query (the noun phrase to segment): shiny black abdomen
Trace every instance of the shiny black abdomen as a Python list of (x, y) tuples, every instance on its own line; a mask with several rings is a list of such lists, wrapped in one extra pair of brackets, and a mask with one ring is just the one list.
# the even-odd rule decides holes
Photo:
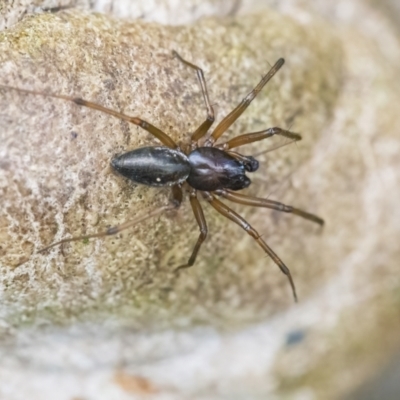
[(191, 168), (187, 181), (193, 188), (203, 191), (213, 191), (226, 188), (226, 189), (239, 190), (248, 187), (252, 181), (245, 175), (246, 168), (242, 163), (227, 153), (217, 148), (211, 147), (200, 147), (189, 154), (188, 158)]
[(112, 159), (111, 164), (116, 171), (127, 178), (135, 182), (150, 186), (171, 186), (182, 182), (186, 180), (190, 172), (191, 168), (188, 158), (183, 152), (166, 147), (161, 146), (159, 147), (149, 147), (139, 148), (115, 157)]

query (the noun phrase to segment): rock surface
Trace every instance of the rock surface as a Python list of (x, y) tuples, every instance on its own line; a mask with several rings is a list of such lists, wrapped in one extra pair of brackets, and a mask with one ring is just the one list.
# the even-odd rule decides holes
[[(0, 35), (0, 84), (83, 98), (143, 118), (165, 130), (175, 140), (185, 143), (206, 114), (195, 74), (171, 56), (172, 49), (204, 69), (208, 87), (219, 120), (237, 104), (275, 60), (283, 55), (287, 62), (226, 136), (278, 126), (303, 133), (303, 141), (260, 156), (261, 166), (248, 193), (266, 196), (321, 214), (327, 223), (323, 231), (298, 217), (234, 206), (253, 224), (293, 271), (301, 302), (293, 306), (286, 278), (245, 233), (204, 205), (211, 233), (193, 269), (174, 275), (173, 268), (186, 261), (197, 238), (197, 227), (187, 201), (179, 211), (161, 215), (115, 237), (71, 244), (30, 258), (29, 262), (18, 266), (19, 260), (47, 244), (66, 236), (98, 231), (120, 223), (148, 208), (167, 203), (170, 192), (133, 185), (110, 172), (110, 157), (129, 149), (158, 143), (148, 133), (109, 116), (61, 100), (0, 90), (0, 197), (1, 339), (0, 395), (26, 393), (35, 398), (61, 398), (140, 398), (147, 393), (153, 399), (263, 398), (267, 395), (332, 399), (348, 391), (372, 372), (398, 343), (399, 280), (397, 270), (400, 217), (396, 207), (400, 141), (396, 132), (400, 49), (397, 32), (378, 10), (353, 1), (350, 9), (341, 3), (329, 10), (318, 3), (298, 9), (295, 2), (282, 2), (279, 10), (266, 9), (255, 1), (243, 2), (238, 16), (221, 19), (206, 18), (184, 26), (166, 26), (138, 21), (131, 22), (75, 10), (29, 16)], [(246, 154), (253, 154), (283, 143), (274, 139), (248, 148)], [(259, 11), (245, 16), (242, 9)], [(386, 347), (378, 344), (383, 337)]]

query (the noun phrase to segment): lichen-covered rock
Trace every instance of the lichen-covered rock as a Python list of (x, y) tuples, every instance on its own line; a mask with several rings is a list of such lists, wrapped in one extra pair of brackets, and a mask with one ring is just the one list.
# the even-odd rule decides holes
[[(398, 342), (398, 303), (399, 215), (396, 211), (399, 140), (397, 136), (400, 51), (396, 33), (378, 12), (355, 2), (347, 13), (335, 14), (338, 9), (315, 3), (299, 10), (293, 2), (285, 1), (276, 6), (289, 17), (267, 9), (256, 0), (249, 0), (242, 3), (242, 10), (260, 9), (259, 13), (223, 19), (204, 19), (187, 26), (164, 26), (137, 21), (129, 22), (77, 11), (31, 16), (0, 35), (0, 84), (64, 95), (78, 96), (151, 122), (183, 144), (205, 117), (206, 111), (195, 74), (171, 56), (172, 49), (203, 68), (218, 121), (232, 109), (280, 56), (287, 62), (225, 137), (278, 125), (303, 134), (302, 142), (260, 155), (261, 167), (247, 193), (276, 199), (319, 214), (327, 220), (324, 231), (295, 216), (245, 207), (232, 207), (247, 218), (290, 267), (299, 291), (300, 303), (294, 307), (286, 278), (243, 231), (204, 205), (210, 233), (194, 267), (177, 275), (172, 270), (187, 260), (199, 233), (187, 200), (178, 211), (166, 213), (114, 237), (73, 243), (35, 255), (38, 249), (64, 237), (100, 231), (168, 201), (169, 191), (137, 186), (112, 173), (109, 162), (114, 154), (159, 142), (141, 129), (109, 116), (57, 99), (0, 89), (0, 316), (1, 391), (11, 393), (25, 390), (34, 399), (34, 381), (44, 383), (38, 398), (53, 398), (57, 388), (61, 398), (139, 398), (145, 393), (156, 398), (264, 398), (273, 392), (295, 397), (305, 393), (320, 399), (341, 395), (372, 371)], [(284, 142), (273, 139), (242, 149), (245, 154), (257, 154)], [(42, 371), (62, 371), (53, 382), (51, 374)], [(17, 265), (26, 255), (29, 262)]]
[[(133, 125), (93, 110), (80, 108), (71, 102), (2, 89), (3, 191), (1, 217), (5, 226), (1, 259), (5, 303), (17, 314), (66, 322), (69, 318), (95, 317), (100, 313), (125, 314), (136, 323), (156, 320), (172, 320), (183, 315), (192, 320), (210, 318), (210, 314), (221, 313), (229, 320), (236, 320), (234, 309), (246, 309), (253, 318), (255, 309), (277, 309), (277, 302), (291, 304), (287, 281), (276, 267), (238, 227), (206, 210), (210, 231), (209, 239), (201, 250), (196, 266), (177, 275), (173, 270), (188, 258), (197, 237), (197, 229), (188, 203), (180, 209), (152, 219), (113, 237), (72, 243), (38, 254), (37, 250), (64, 237), (96, 232), (124, 222), (148, 209), (168, 202), (169, 190), (137, 186), (112, 173), (109, 162), (113, 155), (141, 146), (159, 143), (150, 134)], [(204, 68), (211, 96), (220, 118), (232, 109), (257, 82), (260, 74), (268, 69), (268, 62), (287, 55), (289, 64), (277, 75), (226, 137), (275, 125), (288, 126), (296, 116), (295, 129), (304, 133), (304, 140), (297, 148), (293, 146), (265, 155), (253, 191), (267, 196), (278, 182), (308, 159), (334, 104), (340, 80), (340, 51), (326, 51), (335, 47), (335, 41), (327, 34), (324, 43), (317, 44), (311, 32), (276, 14), (266, 13), (262, 18), (264, 28), (254, 29), (255, 16), (225, 22), (206, 20), (191, 27), (165, 27), (137, 22), (120, 22), (98, 15), (70, 12), (54, 15), (47, 14), (28, 18), (12, 30), (3, 33), (1, 44), (2, 84), (34, 90), (84, 98), (144, 119), (163, 129), (177, 142), (188, 143), (191, 133), (205, 118), (205, 109), (194, 71), (186, 67), (170, 54), (173, 48)], [(306, 290), (300, 281), (310, 267), (317, 272), (317, 258), (305, 251), (300, 256), (289, 249), (301, 249), (310, 235), (310, 243), (319, 243), (322, 235), (309, 223), (289, 216), (254, 210), (245, 212), (292, 268), (304, 298)], [(295, 205), (318, 212), (317, 188), (301, 188)], [(279, 144), (279, 140), (272, 139), (248, 148), (249, 153)], [(285, 34), (273, 29), (273, 24), (285, 24)], [(18, 265), (25, 257), (30, 257), (28, 262)], [(270, 222), (263, 224), (261, 215)]]

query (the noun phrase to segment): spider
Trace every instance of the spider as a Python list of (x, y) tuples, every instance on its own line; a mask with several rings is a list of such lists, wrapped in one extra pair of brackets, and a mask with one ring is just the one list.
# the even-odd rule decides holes
[[(168, 204), (148, 211), (142, 215), (122, 224), (94, 234), (66, 238), (41, 249), (36, 253), (42, 253), (53, 247), (69, 242), (114, 235), (140, 222), (169, 210), (178, 208), (182, 202), (184, 189), (189, 193), (191, 207), (200, 230), (199, 236), (188, 262), (175, 269), (179, 270), (193, 266), (201, 246), (208, 234), (207, 223), (198, 197), (199, 195), (218, 212), (238, 225), (250, 235), (288, 278), (295, 302), (297, 299), (296, 289), (289, 269), (261, 237), (257, 231), (241, 216), (216, 197), (221, 197), (231, 202), (250, 206), (263, 207), (297, 215), (322, 226), (325, 222), (318, 216), (278, 202), (237, 193), (241, 189), (246, 188), (252, 183), (246, 174), (257, 170), (260, 164), (254, 157), (241, 154), (231, 150), (241, 146), (266, 139), (278, 134), (293, 141), (301, 140), (301, 135), (277, 127), (240, 135), (223, 143), (216, 143), (232, 124), (237, 120), (267, 83), (284, 64), (284, 59), (280, 58), (254, 88), (216, 127), (209, 135), (208, 132), (214, 121), (214, 109), (210, 102), (205, 79), (202, 69), (181, 57), (177, 52), (173, 50), (172, 55), (185, 65), (196, 71), (207, 112), (206, 120), (192, 133), (190, 145), (183, 149), (168, 135), (153, 125), (137, 117), (133, 117), (80, 98), (46, 93), (1, 85), (0, 88), (16, 90), (26, 94), (46, 96), (71, 101), (78, 105), (100, 111), (139, 126), (159, 140), (163, 146), (142, 147), (113, 157), (111, 161), (111, 167), (123, 176), (136, 183), (158, 187), (171, 186), (172, 196)], [(25, 263), (29, 258), (25, 258), (19, 264)]]

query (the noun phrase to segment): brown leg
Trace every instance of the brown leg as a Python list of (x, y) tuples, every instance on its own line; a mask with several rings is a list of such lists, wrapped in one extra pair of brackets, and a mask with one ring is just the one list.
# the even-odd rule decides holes
[(183, 194), (182, 189), (180, 185), (175, 185), (173, 186), (172, 187), (172, 197), (171, 201), (175, 206), (177, 208), (181, 205), (183, 198)]
[(197, 256), (199, 250), (202, 244), (205, 240), (207, 236), (208, 230), (207, 225), (201, 205), (197, 198), (196, 192), (197, 191), (193, 190), (190, 195), (190, 201), (194, 215), (199, 226), (200, 230), (200, 234), (193, 250), (192, 254), (187, 263), (178, 267), (175, 271), (193, 266)]
[(253, 206), (258, 207), (263, 207), (283, 212), (290, 213), (300, 216), (303, 218), (316, 223), (323, 227), (325, 221), (319, 217), (315, 215), (287, 205), (271, 200), (253, 197), (233, 192), (229, 190), (218, 190), (213, 192), (233, 202), (245, 205)]
[(113, 116), (120, 119), (139, 126), (154, 136), (159, 140), (166, 146), (174, 149), (178, 147), (176, 143), (166, 134), (162, 131), (149, 123), (139, 118), (129, 116), (111, 109), (107, 108), (95, 103), (84, 100), (84, 99), (61, 95), (49, 94), (36, 91), (22, 89), (14, 87), (8, 86), (0, 85), (0, 88), (6, 89), (10, 89), (29, 94), (38, 95), (55, 98), (61, 99), (73, 102), (78, 105), (86, 107), (100, 111)]
[(205, 199), (212, 205), (214, 209), (227, 218), (234, 222), (247, 232), (272, 259), (287, 277), (291, 286), (294, 299), (297, 303), (297, 296), (295, 287), (290, 271), (286, 265), (282, 261), (273, 251), (260, 236), (256, 230), (242, 217), (223, 203), (217, 199), (208, 192), (203, 192)]
[(284, 59), (280, 58), (265, 76), (261, 80), (256, 86), (242, 101), (239, 105), (220, 122), (214, 130), (210, 138), (206, 141), (207, 145), (212, 146), (215, 142), (240, 116), (247, 108), (253, 100), (258, 94), (266, 84), (276, 73), (284, 64)]
[(207, 115), (206, 119), (193, 134), (191, 138), (192, 142), (196, 142), (205, 135), (210, 127), (213, 123), (215, 118), (214, 117), (214, 110), (210, 102), (207, 88), (206, 83), (202, 69), (195, 65), (183, 59), (176, 51), (172, 51), (173, 56), (177, 58), (182, 62), (188, 66), (196, 71), (197, 75), (201, 88), (203, 96), (207, 111)]
[[(173, 186), (173, 197), (170, 204), (159, 207), (158, 208), (146, 211), (146, 212), (138, 217), (117, 226), (111, 227), (106, 230), (102, 232), (97, 233), (88, 235), (83, 235), (64, 239), (60, 241), (51, 244), (37, 251), (37, 255), (38, 254), (42, 253), (56, 246), (75, 241), (87, 240), (93, 238), (99, 238), (114, 235), (137, 224), (166, 211), (178, 208), (182, 199), (182, 190), (177, 186)], [(29, 260), (29, 258), (24, 258), (18, 265), (18, 266), (23, 264)]]
[(219, 144), (215, 146), (223, 150), (227, 150), (244, 145), (259, 141), (271, 137), (275, 135), (279, 135), (290, 139), (293, 141), (298, 141), (302, 139), (301, 135), (276, 127), (274, 127), (266, 130), (244, 134), (236, 137), (224, 143)]

